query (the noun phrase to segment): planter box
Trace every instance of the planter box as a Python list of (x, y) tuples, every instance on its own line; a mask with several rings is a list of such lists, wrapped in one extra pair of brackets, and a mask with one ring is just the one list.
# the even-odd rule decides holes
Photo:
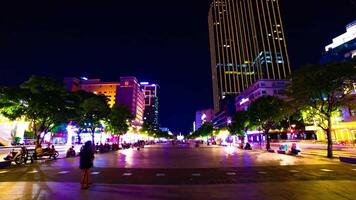
[(339, 157), (340, 161), (343, 162), (349, 163), (356, 164), (356, 158), (346, 157)]
[(11, 161), (1, 161), (0, 164), (0, 168), (2, 168), (9, 167), (11, 165)]

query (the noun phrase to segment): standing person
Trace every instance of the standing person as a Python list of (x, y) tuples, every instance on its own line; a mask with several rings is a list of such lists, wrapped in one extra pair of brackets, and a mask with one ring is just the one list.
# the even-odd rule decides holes
[(94, 167), (93, 166), (94, 155), (91, 141), (87, 141), (84, 145), (79, 154), (80, 156), (80, 169), (82, 170), (81, 177), (81, 189), (88, 189), (89, 187), (89, 178), (90, 168)]

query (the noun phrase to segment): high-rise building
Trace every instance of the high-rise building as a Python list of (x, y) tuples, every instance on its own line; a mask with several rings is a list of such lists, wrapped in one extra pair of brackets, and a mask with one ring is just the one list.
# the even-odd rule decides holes
[(151, 84), (147, 82), (141, 82), (140, 84), (145, 96), (145, 101), (144, 120), (144, 124), (151, 130), (158, 130), (159, 128), (159, 105), (158, 92), (159, 86), (156, 84)]
[(339, 37), (334, 38), (332, 43), (325, 47), (325, 51), (321, 59), (321, 63), (335, 62), (340, 61), (347, 61), (356, 58), (356, 20), (346, 26), (346, 31), (344, 34), (337, 36)]
[(141, 126), (143, 123), (143, 117), (145, 106), (144, 94), (138, 81), (135, 77), (121, 77), (120, 80), (120, 86), (117, 92), (116, 97), (117, 95), (117, 100), (116, 104), (120, 104), (128, 106), (130, 110), (134, 117), (133, 121), (133, 125), (137, 126)]
[(288, 54), (280, 11), (279, 0), (212, 0), (209, 12), (209, 30), (210, 44), (211, 62), (213, 85), (214, 107), (215, 113), (219, 110), (221, 101), (227, 96), (239, 94), (255, 82), (260, 79), (280, 80), (287, 79), (291, 72)]

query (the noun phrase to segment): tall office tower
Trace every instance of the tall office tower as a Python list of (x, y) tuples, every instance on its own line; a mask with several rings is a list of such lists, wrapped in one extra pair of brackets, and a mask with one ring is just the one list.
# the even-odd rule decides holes
[(144, 124), (148, 129), (153, 130), (158, 130), (159, 128), (159, 105), (158, 92), (159, 86), (156, 84), (151, 84), (147, 82), (141, 82), (140, 85), (143, 90), (145, 98), (144, 122)]
[(279, 4), (279, 0), (213, 0), (210, 6), (209, 15), (209, 30), (211, 61), (213, 85), (214, 107), (215, 112), (219, 111), (220, 103), (226, 96), (239, 94), (255, 82), (261, 79), (280, 80), (287, 79), (291, 72), (287, 48), (284, 33)]

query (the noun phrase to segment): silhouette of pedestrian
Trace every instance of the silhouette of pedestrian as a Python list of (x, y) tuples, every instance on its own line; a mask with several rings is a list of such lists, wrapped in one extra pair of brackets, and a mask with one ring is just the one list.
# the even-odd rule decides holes
[(80, 166), (79, 166), (82, 171), (81, 174), (81, 189), (88, 189), (89, 187), (89, 178), (90, 168), (94, 167), (93, 166), (94, 155), (92, 146), (91, 141), (87, 141), (81, 150), (79, 154), (80, 156)]

